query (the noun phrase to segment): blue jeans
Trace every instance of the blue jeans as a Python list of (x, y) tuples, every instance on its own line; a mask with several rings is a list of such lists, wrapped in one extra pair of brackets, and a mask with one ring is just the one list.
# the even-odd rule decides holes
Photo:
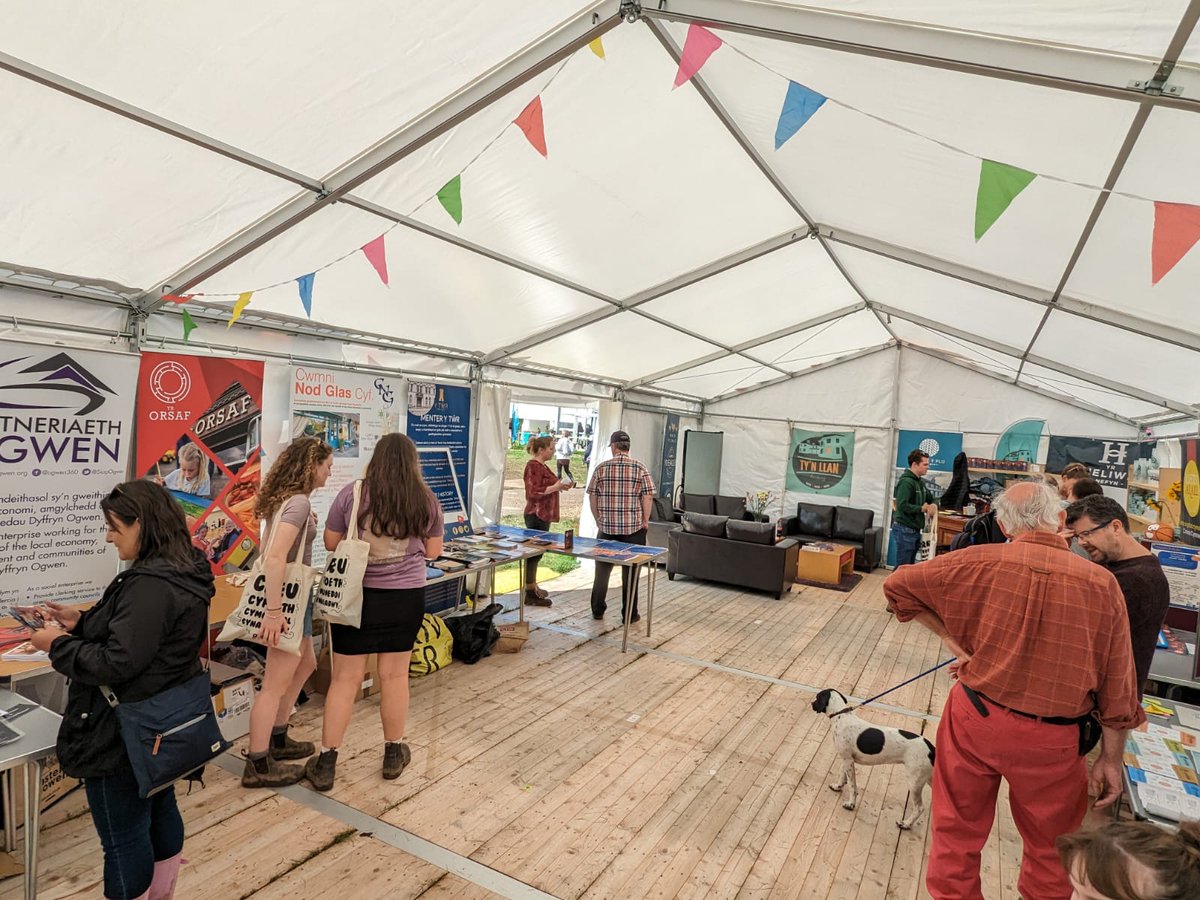
[(890, 532), (890, 538), (896, 548), (895, 562), (896, 568), (914, 563), (920, 539), (920, 530), (893, 522)]
[(155, 862), (169, 859), (183, 851), (184, 827), (177, 805), (173, 786), (145, 799), (140, 799), (132, 770), (117, 774), (85, 779), (85, 788), (92, 817), (104, 851), (104, 896), (113, 900), (128, 900), (142, 896), (151, 886)]

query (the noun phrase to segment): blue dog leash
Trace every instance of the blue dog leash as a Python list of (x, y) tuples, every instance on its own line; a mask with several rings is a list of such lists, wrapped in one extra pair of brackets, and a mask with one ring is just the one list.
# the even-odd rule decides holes
[(830, 716), (832, 718), (842, 714), (854, 711), (875, 701), (948, 665), (956, 661), (956, 657), (952, 657), (904, 681), (858, 704), (849, 706)]

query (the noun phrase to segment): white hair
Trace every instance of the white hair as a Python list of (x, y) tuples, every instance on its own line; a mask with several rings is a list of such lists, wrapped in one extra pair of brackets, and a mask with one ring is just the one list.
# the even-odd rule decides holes
[(1014, 485), (1004, 491), (994, 502), (996, 517), (1006, 533), (1011, 536), (1035, 531), (1058, 532), (1061, 527), (1061, 506), (1059, 494), (1048, 485), (1031, 482), (1022, 482)]

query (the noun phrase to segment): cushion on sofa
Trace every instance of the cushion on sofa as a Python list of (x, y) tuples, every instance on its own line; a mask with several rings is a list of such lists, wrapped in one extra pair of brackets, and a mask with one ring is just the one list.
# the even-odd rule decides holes
[(686, 493), (682, 495), (682, 509), (686, 512), (713, 515), (715, 512), (714, 500), (713, 495), (703, 494), (705, 495), (689, 494)]
[(774, 523), (746, 521), (730, 518), (726, 524), (726, 537), (731, 540), (770, 545), (775, 544), (775, 527)]
[(651, 519), (656, 521), (665, 522), (670, 522), (674, 520), (674, 514), (670, 497), (654, 497)]
[(800, 534), (829, 538), (833, 537), (833, 531), (835, 508), (830, 506), (806, 503), (800, 502), (798, 506), (798, 521)]
[(838, 507), (833, 537), (862, 541), (865, 531), (872, 526), (874, 513), (870, 510), (865, 510), (847, 507)]
[(718, 495), (714, 498), (715, 514), (722, 515), (737, 519), (742, 519), (746, 511), (746, 502), (744, 497), (738, 496), (724, 496)]
[(725, 537), (728, 517), (695, 513), (684, 513), (683, 518), (683, 528), (685, 532), (714, 537)]

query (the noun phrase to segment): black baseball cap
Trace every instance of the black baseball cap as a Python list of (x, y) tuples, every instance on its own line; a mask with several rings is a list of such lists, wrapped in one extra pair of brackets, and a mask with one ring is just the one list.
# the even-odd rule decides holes
[(618, 429), (611, 434), (609, 442), (610, 444), (623, 443), (630, 443), (630, 438), (627, 432)]

